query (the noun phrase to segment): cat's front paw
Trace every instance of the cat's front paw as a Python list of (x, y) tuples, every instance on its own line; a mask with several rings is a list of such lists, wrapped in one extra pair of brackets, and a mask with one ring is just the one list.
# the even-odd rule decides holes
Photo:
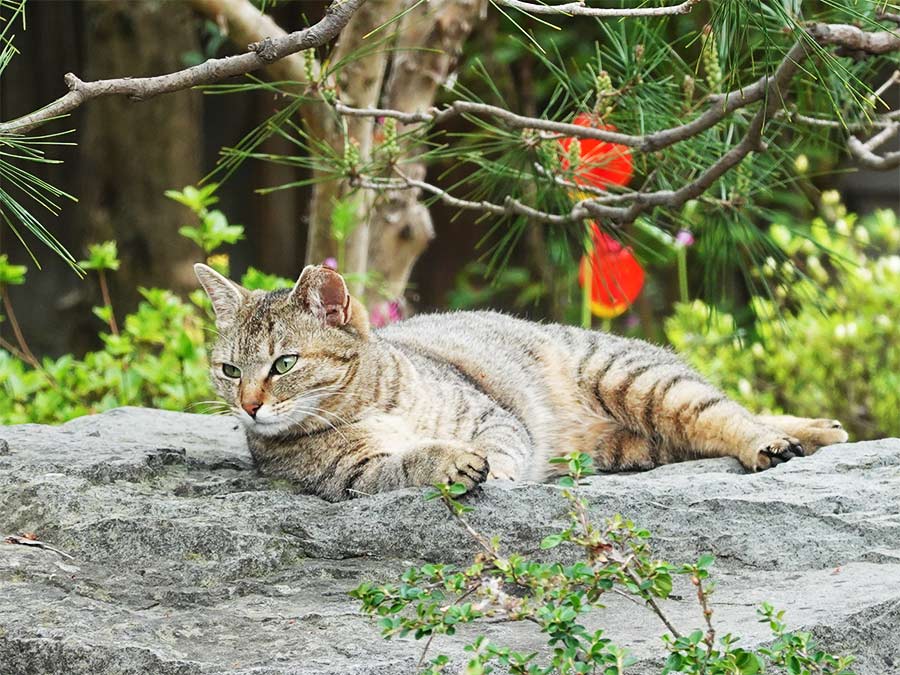
[(485, 455), (479, 452), (467, 449), (454, 451), (445, 469), (447, 474), (445, 482), (449, 484), (458, 483), (463, 484), (468, 491), (486, 480), (490, 471), (489, 463)]
[(765, 470), (801, 456), (805, 455), (804, 448), (798, 439), (789, 436), (781, 437), (768, 437), (742, 458), (742, 462), (747, 469), (754, 472)]

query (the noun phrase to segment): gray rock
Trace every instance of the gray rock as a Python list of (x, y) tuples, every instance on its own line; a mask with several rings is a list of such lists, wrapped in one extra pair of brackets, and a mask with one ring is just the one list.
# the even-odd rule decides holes
[[(70, 559), (33, 547), (0, 544), (0, 672), (4, 675), (145, 673), (354, 674), (413, 673), (423, 645), (410, 639), (383, 641), (376, 626), (345, 593), (364, 580), (390, 582), (407, 566), (426, 561), (463, 562), (475, 552), (472, 543), (439, 503), (423, 501), (421, 490), (404, 490), (333, 505), (295, 492), (290, 483), (258, 477), (253, 469), (240, 430), (232, 419), (122, 408), (55, 427), (32, 425), (0, 428), (0, 535), (28, 532), (74, 556)], [(812, 630), (831, 650), (856, 653), (858, 674), (900, 673), (900, 470), (900, 440), (891, 440), (835, 446), (758, 475), (745, 475), (732, 460), (709, 460), (668, 466), (640, 474), (593, 477), (583, 489), (598, 519), (619, 512), (652, 531), (659, 556), (677, 562), (695, 560), (703, 551), (716, 554), (714, 609), (717, 628), (744, 636), (744, 646), (762, 645), (768, 637), (754, 610), (764, 600), (786, 609), (790, 626)], [(537, 543), (565, 523), (566, 505), (555, 486), (497, 482), (468, 498), (476, 528), (500, 536), (506, 550), (541, 556)], [(614, 595), (604, 610), (593, 613), (589, 621), (636, 654), (636, 674), (653, 673), (663, 654), (659, 637), (664, 631), (650, 611)], [(528, 624), (496, 623), (468, 628), (452, 638), (437, 638), (431, 649), (461, 659), (461, 646), (479, 632), (520, 649), (539, 648), (543, 638)], [(684, 631), (700, 627), (701, 618), (689, 588), (678, 588), (664, 608)]]

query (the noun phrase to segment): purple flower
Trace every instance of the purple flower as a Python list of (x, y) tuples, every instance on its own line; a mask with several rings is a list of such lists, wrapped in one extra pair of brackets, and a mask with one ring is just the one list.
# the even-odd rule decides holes
[(692, 246), (695, 242), (694, 236), (690, 231), (686, 229), (681, 229), (677, 234), (675, 238), (676, 243), (681, 246), (686, 247)]
[(337, 260), (333, 257), (328, 257), (323, 261), (322, 265), (326, 267), (330, 268), (336, 271), (338, 270), (338, 265)]

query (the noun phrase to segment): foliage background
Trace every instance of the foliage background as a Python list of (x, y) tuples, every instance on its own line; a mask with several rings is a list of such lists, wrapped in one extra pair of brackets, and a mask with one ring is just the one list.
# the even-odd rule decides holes
[[(88, 244), (115, 240), (123, 265), (109, 277), (113, 305), (123, 326), (115, 336), (90, 309), (101, 304), (99, 274), (79, 283), (67, 265), (44, 249), (35, 251), (44, 269), (39, 274), (31, 263), (27, 284), (7, 287), (34, 352), (54, 358), (44, 366), (53, 379), (3, 355), (5, 401), (0, 399), (3, 421), (58, 420), (128, 402), (179, 409), (210, 398), (202, 360), (208, 319), (202, 300), (186, 300), (195, 283), (189, 265), (210, 253), (177, 231), (199, 221), (163, 192), (198, 182), (215, 163), (221, 147), (233, 144), (283, 104), (269, 93), (255, 92), (223, 99), (182, 92), (135, 105), (129, 101), (97, 100), (76, 112), (71, 121), (77, 144), (59, 150), (65, 164), (40, 166), (39, 175), (80, 198), (49, 225), (75, 257), (88, 256)], [(858, 437), (900, 432), (888, 414), (898, 403), (889, 346), (895, 335), (878, 317), (897, 318), (890, 296), (893, 277), (883, 287), (865, 283), (826, 254), (820, 254), (827, 294), (799, 283), (782, 297), (752, 299), (760, 284), (744, 278), (737, 265), (711, 285), (707, 272), (716, 258), (717, 240), (701, 238), (688, 255), (690, 290), (720, 304), (716, 314), (703, 305), (673, 308), (679, 291), (672, 261), (645, 257), (650, 282), (633, 311), (611, 324), (612, 330), (673, 343), (689, 352), (698, 365), (744, 402), (814, 415), (842, 413)], [(234, 50), (215, 27), (180, 3), (63, 1), (30, 5), (28, 29), (16, 37), (21, 52), (0, 79), (0, 119), (11, 119), (59, 95), (61, 74), (73, 70), (87, 79), (163, 72)], [(432, 207), (437, 237), (417, 265), (408, 295), (419, 311), (488, 305), (537, 318), (572, 320), (578, 309), (572, 257), (541, 227), (527, 231), (493, 286), (486, 282), (479, 247), (491, 224), (435, 203)], [(752, 224), (766, 232), (773, 223), (807, 233), (819, 217), (836, 236), (824, 243), (876, 275), (890, 269), (890, 215), (873, 215), (879, 207), (898, 207), (899, 173), (842, 172), (834, 147), (800, 147), (814, 169), (797, 170), (811, 195), (837, 187), (844, 202), (816, 206), (801, 189), (775, 194)], [(246, 224), (245, 238), (226, 246), (235, 277), (247, 272), (260, 284), (280, 283), (255, 270), (295, 277), (304, 257), (307, 189), (284, 190), (263, 196), (253, 190), (305, 179), (304, 168), (247, 161), (218, 193), (223, 218)], [(490, 12), (467, 43), (453, 77), (478, 95), (494, 94), (527, 115), (539, 112), (553, 85), (535, 52), (501, 12)], [(537, 30), (539, 40), (551, 35), (568, 62), (590, 60), (597, 31), (593, 21), (564, 20), (564, 31)], [(268, 9), (287, 31), (306, 25), (303, 16), (319, 16), (325, 3), (282, 0)], [(790, 238), (776, 242), (801, 274), (814, 278), (809, 251), (797, 259), (801, 245)], [(664, 24), (671, 40), (709, 19), (705, 9)], [(429, 168), (429, 180), (446, 188), (455, 182), (461, 167), (440, 160)], [(0, 248), (13, 264), (27, 261), (27, 255), (7, 231), (0, 229)], [(261, 150), (275, 155), (290, 151), (288, 141), (273, 137)], [(876, 243), (854, 240), (858, 223), (847, 211), (864, 215), (862, 226)], [(447, 124), (447, 134), (465, 133), (469, 123), (459, 117)], [(11, 341), (9, 321), (0, 323), (0, 336)], [(888, 92), (888, 104), (897, 106), (898, 86)], [(855, 324), (860, 340), (846, 334)]]

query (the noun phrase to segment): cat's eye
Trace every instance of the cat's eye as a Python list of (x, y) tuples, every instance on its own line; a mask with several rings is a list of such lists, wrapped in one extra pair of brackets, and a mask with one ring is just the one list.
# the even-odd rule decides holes
[(298, 360), (298, 355), (285, 355), (276, 359), (272, 367), (272, 374), (284, 374), (291, 370)]
[(233, 365), (228, 363), (222, 363), (222, 371), (227, 377), (231, 378), (236, 379), (240, 378), (241, 373), (240, 369)]

